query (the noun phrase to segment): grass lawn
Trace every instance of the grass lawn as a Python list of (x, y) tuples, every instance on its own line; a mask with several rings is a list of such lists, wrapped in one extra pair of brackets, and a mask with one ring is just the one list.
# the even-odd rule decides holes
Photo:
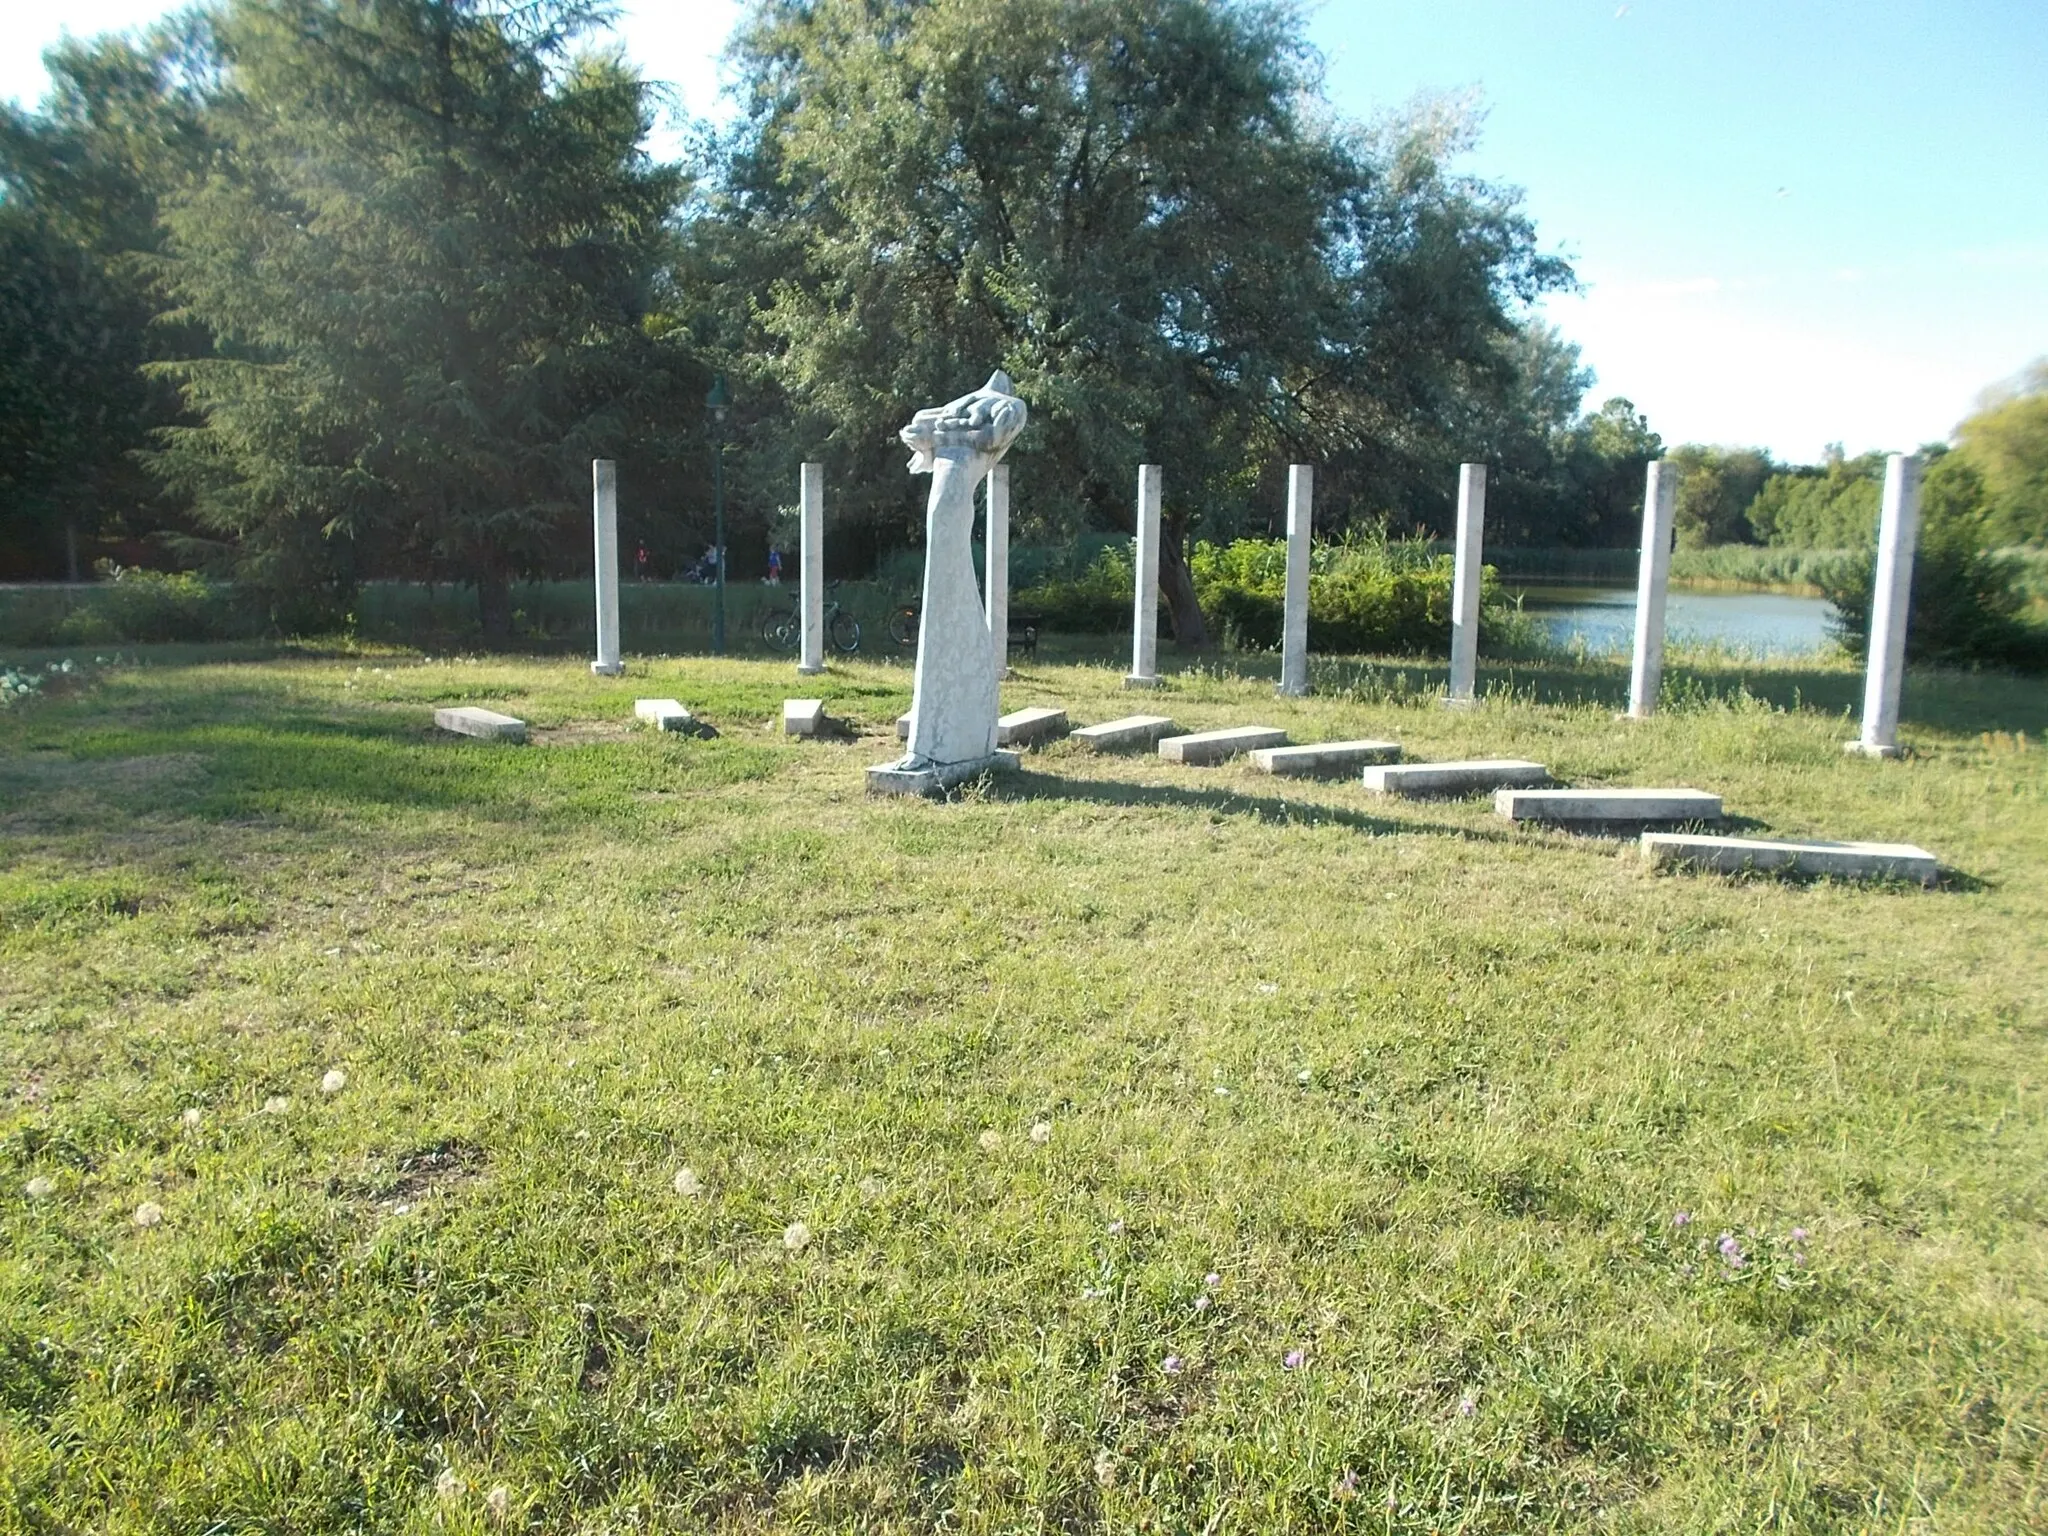
[[(1901, 763), (1844, 759), (1855, 674), (1694, 658), (1657, 721), (1617, 723), (1620, 670), (1597, 662), (1493, 673), (1482, 709), (1437, 709), (1430, 668), (1324, 661), (1315, 699), (1276, 701), (1267, 676), (1191, 670), (1156, 696), (1121, 693), (1117, 667), (1049, 653), (1005, 686), (1005, 706), (1058, 702), (1080, 723), (1155, 708), (1191, 728), (1271, 722), (1306, 740), (1389, 734), (1411, 754), (1534, 756), (1565, 780), (1713, 788), (1756, 830), (1921, 842), (1951, 871), (1936, 891), (1648, 874), (1629, 844), (1507, 829), (1482, 801), (1380, 804), (1350, 780), (1304, 783), (1049, 747), (1015, 777), (938, 804), (867, 800), (861, 770), (892, 755), (909, 669), (865, 662), (801, 684), (781, 662), (637, 661), (622, 681), (592, 680), (582, 660), (160, 653), (0, 712), (0, 1530), (32, 1532), (861, 1531), (2016, 1531), (2048, 1524), (2048, 886), (2048, 687), (2001, 677), (1915, 675)], [(436, 736), (430, 705), (502, 706), (537, 727), (526, 748)], [(820, 692), (860, 739), (796, 744), (767, 729), (785, 694)], [(713, 742), (632, 729), (635, 695), (675, 695), (721, 728)]]

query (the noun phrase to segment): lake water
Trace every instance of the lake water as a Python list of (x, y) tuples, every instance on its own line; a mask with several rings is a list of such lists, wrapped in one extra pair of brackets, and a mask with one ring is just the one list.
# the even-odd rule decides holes
[[(1761, 655), (1814, 653), (1827, 647), (1826, 620), (1830, 607), (1824, 598), (1757, 592), (1685, 591), (1672, 588), (1667, 597), (1666, 638), (1700, 642)], [(1628, 650), (1633, 644), (1635, 587), (1525, 586), (1509, 583), (1510, 589), (1522, 595), (1525, 611), (1543, 623), (1556, 643), (1569, 644), (1578, 638), (1593, 651)]]

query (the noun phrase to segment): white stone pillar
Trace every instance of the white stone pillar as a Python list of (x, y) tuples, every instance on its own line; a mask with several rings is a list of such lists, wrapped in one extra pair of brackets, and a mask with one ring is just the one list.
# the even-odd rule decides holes
[(1898, 757), (1897, 733), (1912, 579), (1919, 527), (1922, 464), (1918, 457), (1894, 454), (1887, 461), (1870, 623), (1866, 685), (1860, 738), (1846, 746), (1849, 751), (1877, 757)]
[(1285, 581), (1281, 672), (1278, 693), (1304, 697), (1309, 691), (1307, 626), (1308, 622), (1310, 548), (1312, 524), (1313, 468), (1307, 464), (1290, 465), (1288, 486)]
[(999, 678), (1008, 677), (1007, 652), (1009, 583), (1008, 573), (1010, 465), (1003, 461), (994, 467), (985, 483), (985, 614), (991, 636), (994, 663)]
[(590, 667), (594, 675), (619, 676), (624, 672), (620, 651), (616, 469), (614, 460), (593, 459), (593, 504), (595, 559), (595, 598), (597, 641), (597, 657)]
[(823, 534), (823, 463), (804, 462), (800, 471), (800, 542), (799, 569), (800, 651), (798, 673), (810, 676), (824, 671)]
[(1677, 467), (1669, 461), (1655, 461), (1648, 464), (1634, 627), (1634, 638), (1628, 715), (1639, 720), (1653, 715), (1661, 686), (1666, 624), (1666, 604), (1675, 517)]
[(1461, 466), (1457, 520), (1452, 605), (1452, 631), (1447, 704), (1458, 706), (1474, 703), (1482, 571), (1486, 465), (1470, 463)]
[(1151, 688), (1159, 685), (1156, 657), (1159, 553), (1161, 532), (1162, 466), (1145, 464), (1139, 466), (1132, 672), (1123, 680), (1126, 688)]

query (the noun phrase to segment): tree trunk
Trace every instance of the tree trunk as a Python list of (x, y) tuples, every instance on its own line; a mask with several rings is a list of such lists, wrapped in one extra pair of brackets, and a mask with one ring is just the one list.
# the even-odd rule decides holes
[(484, 639), (491, 644), (504, 644), (512, 638), (512, 599), (510, 579), (504, 568), (491, 561), (481, 568), (476, 577), (480, 620)]
[(1169, 606), (1174, 641), (1179, 647), (1204, 648), (1209, 644), (1205, 620), (1199, 606), (1190, 570), (1184, 556), (1185, 528), (1171, 520), (1162, 518), (1159, 576), (1160, 586)]

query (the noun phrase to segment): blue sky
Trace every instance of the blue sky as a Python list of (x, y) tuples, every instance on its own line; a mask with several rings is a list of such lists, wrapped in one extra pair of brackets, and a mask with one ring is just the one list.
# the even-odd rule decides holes
[[(1522, 187), (1542, 242), (1574, 259), (1585, 289), (1544, 307), (1600, 375), (1593, 399), (1629, 395), (1667, 440), (1760, 444), (1789, 459), (1815, 459), (1826, 443), (1902, 449), (1946, 435), (1980, 392), (2048, 348), (2048, 0), (1777, 0), (1328, 0), (1309, 9), (1309, 35), (1327, 58), (1326, 88), (1340, 113), (1366, 119), (1429, 93), (1468, 94), (1486, 114), (1469, 170)], [(717, 112), (718, 52), (741, 8), (734, 0), (675, 0), (626, 6), (618, 32), (648, 75), (674, 82), (686, 111)], [(0, 95), (32, 100), (43, 90), (39, 51), (65, 27), (79, 34), (148, 21), (161, 0), (69, 0), (15, 20), (0, 51)]]

